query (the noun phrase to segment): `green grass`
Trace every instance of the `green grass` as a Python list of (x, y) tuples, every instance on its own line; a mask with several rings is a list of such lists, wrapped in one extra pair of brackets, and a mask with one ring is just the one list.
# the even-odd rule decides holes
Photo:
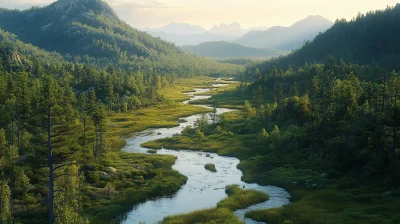
[(127, 113), (121, 113), (111, 114), (109, 117), (109, 124), (116, 124), (112, 128), (110, 125), (108, 132), (108, 140), (113, 151), (119, 151), (127, 143), (120, 137), (125, 137), (131, 135), (132, 133), (142, 131), (151, 128), (164, 128), (174, 127), (179, 125), (178, 118), (188, 116), (199, 113), (209, 112), (209, 110), (205, 108), (179, 103), (167, 103)]
[(224, 199), (219, 202), (218, 201), (217, 207), (220, 208), (227, 208), (233, 211), (246, 208), (252, 205), (267, 201), (270, 197), (268, 195), (262, 192), (250, 189), (243, 189), (236, 185), (231, 185), (226, 187), (226, 193), (227, 193), (229, 197)]
[(205, 209), (189, 213), (166, 217), (163, 221), (162, 224), (194, 224), (198, 223), (217, 224), (222, 223), (231, 224), (244, 224), (233, 213), (234, 210), (246, 208), (254, 204), (260, 203), (264, 201), (268, 200), (269, 196), (264, 193), (254, 190), (242, 189), (236, 185), (231, 185), (226, 187), (226, 192), (229, 196), (218, 203), (216, 208)]
[(364, 200), (364, 203), (357, 202), (356, 196), (348, 192), (342, 192), (332, 189), (327, 190), (318, 190), (305, 192), (302, 198), (289, 205), (279, 208), (274, 209), (253, 211), (246, 213), (246, 217), (272, 224), (285, 223), (301, 224), (305, 223), (318, 224), (332, 224), (337, 223), (352, 224), (395, 223), (399, 223), (400, 217), (399, 213), (400, 205), (392, 200), (385, 200), (380, 197), (375, 197), (371, 196), (373, 200), (368, 202)]
[[(145, 201), (150, 198), (171, 194), (179, 190), (182, 185), (186, 183), (187, 178), (171, 168), (177, 158), (173, 156), (150, 155), (129, 153), (121, 153), (114, 160), (102, 163), (87, 164), (84, 168), (86, 179), (86, 183), (83, 190), (82, 203), (83, 212), (88, 219), (93, 223), (109, 223), (117, 217), (124, 214), (132, 209), (133, 205)], [(105, 187), (107, 183), (111, 183), (113, 189), (109, 195)], [(108, 168), (109, 166), (113, 167), (118, 171), (111, 173)], [(107, 178), (102, 174), (107, 172)]]
[[(183, 79), (175, 81), (174, 85), (173, 86), (161, 89), (159, 92), (165, 99), (173, 101), (182, 101), (190, 99), (191, 98), (187, 95), (182, 94), (182, 93), (193, 92), (193, 88), (208, 88), (212, 86), (212, 84), (216, 84), (216, 82), (215, 78), (209, 77), (195, 77), (197, 78), (189, 79)], [(210, 92), (206, 94), (208, 95), (209, 94), (213, 94), (213, 92)]]
[(213, 172), (217, 172), (215, 165), (211, 163), (209, 163), (205, 165), (205, 169), (210, 171)]
[(171, 216), (164, 218), (162, 224), (245, 224), (241, 221), (232, 213), (232, 211), (226, 208), (209, 208), (211, 209), (206, 209), (193, 212), (186, 214)]
[[(207, 99), (203, 99), (190, 102), (190, 104), (201, 104), (212, 105), (218, 107), (230, 108), (235, 109), (239, 109), (243, 107), (244, 101), (248, 100), (252, 100), (248, 97), (248, 94), (242, 94), (230, 89), (226, 89), (224, 90), (228, 90), (229, 91), (222, 92), (224, 89), (220, 89), (220, 90), (219, 94), (213, 95), (211, 98)], [(234, 88), (232, 87), (226, 87), (229, 88)]]
[(163, 147), (167, 149), (176, 149), (198, 151), (202, 150), (208, 152), (214, 152), (220, 154), (220, 155), (240, 157), (247, 157), (254, 153), (250, 148), (246, 147), (246, 142), (253, 141), (254, 136), (251, 135), (247, 136), (236, 136), (232, 137), (223, 135), (215, 135), (217, 134), (204, 137), (200, 143), (196, 138), (188, 136), (178, 136), (170, 138), (161, 139), (149, 142), (143, 143), (142, 146), (148, 148), (156, 149), (160, 149)]

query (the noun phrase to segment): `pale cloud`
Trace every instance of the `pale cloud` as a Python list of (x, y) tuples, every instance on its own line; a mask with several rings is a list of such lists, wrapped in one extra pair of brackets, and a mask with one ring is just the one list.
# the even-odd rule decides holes
[[(342, 18), (350, 19), (356, 16), (358, 12), (365, 13), (372, 10), (383, 9), (387, 6), (394, 6), (398, 0), (278, 0), (185, 0), (106, 0), (122, 19), (134, 27), (158, 27), (173, 22), (184, 22), (203, 26), (209, 29), (212, 25), (223, 23), (240, 22), (244, 27), (257, 26), (267, 26), (280, 25), (287, 26), (310, 15), (321, 15), (333, 21)], [(10, 8), (18, 8), (23, 9), (35, 5), (48, 5), (56, 0), (0, 0), (0, 6)]]

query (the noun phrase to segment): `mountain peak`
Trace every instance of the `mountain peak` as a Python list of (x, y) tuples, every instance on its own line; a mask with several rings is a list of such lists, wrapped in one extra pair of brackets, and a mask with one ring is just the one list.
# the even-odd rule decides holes
[(117, 19), (118, 19), (118, 17), (114, 11), (105, 1), (101, 0), (58, 0), (49, 6), (49, 9), (54, 13), (62, 13), (63, 15), (80, 14), (85, 13), (89, 13), (91, 12), (98, 15), (104, 15), (110, 18)]
[(236, 37), (238, 37), (242, 35), (243, 33), (243, 31), (240, 24), (236, 22), (234, 22), (230, 24), (221, 23), (223, 24), (213, 26), (209, 31), (211, 33), (225, 35), (232, 35)]
[(322, 16), (318, 15), (310, 15), (304, 19), (299, 21), (292, 25), (292, 27), (299, 27), (297, 28), (306, 27), (318, 27), (323, 26), (321, 27), (329, 26), (333, 25), (333, 22), (327, 19)]

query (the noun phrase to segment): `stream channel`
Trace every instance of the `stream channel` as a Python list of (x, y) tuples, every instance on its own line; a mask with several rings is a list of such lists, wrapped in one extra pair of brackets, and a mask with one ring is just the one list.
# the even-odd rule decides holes
[[(173, 165), (173, 169), (188, 177), (187, 183), (181, 187), (181, 189), (172, 195), (162, 197), (136, 205), (124, 218), (121, 224), (134, 224), (143, 223), (150, 224), (157, 223), (167, 216), (191, 212), (196, 210), (214, 207), (222, 199), (226, 197), (225, 188), (227, 185), (236, 184), (247, 189), (253, 189), (267, 193), (271, 197), (268, 201), (248, 207), (248, 208), (235, 211), (235, 215), (239, 217), (240, 220), (244, 220), (246, 224), (254, 224), (261, 223), (244, 217), (244, 213), (251, 210), (273, 208), (280, 207), (289, 203), (290, 194), (285, 189), (273, 186), (262, 186), (252, 183), (246, 183), (241, 180), (242, 172), (236, 167), (240, 162), (238, 158), (221, 156), (214, 153), (210, 153), (189, 151), (180, 151), (161, 149), (156, 153), (163, 155), (173, 155), (177, 157), (176, 163)], [(187, 121), (176, 127), (151, 129), (135, 133), (130, 137), (126, 139), (127, 143), (122, 150), (126, 152), (143, 153), (147, 153), (148, 149), (140, 146), (143, 143), (162, 138), (171, 137), (175, 134), (180, 134), (183, 129), (187, 126), (193, 126), (196, 120), (201, 117), (201, 113), (187, 117), (181, 118)], [(195, 92), (187, 93), (192, 98), (182, 103), (188, 103), (191, 101), (210, 98), (212, 96), (200, 95), (195, 94), (203, 94), (211, 90), (199, 87)], [(214, 163), (218, 172), (214, 173), (207, 170), (203, 166), (208, 163)], [(217, 108), (217, 114), (220, 114), (232, 111), (231, 109), (223, 108)], [(213, 88), (221, 87), (229, 84), (214, 84)], [(205, 105), (198, 105), (204, 107), (208, 107)], [(206, 157), (207, 153), (211, 157)]]

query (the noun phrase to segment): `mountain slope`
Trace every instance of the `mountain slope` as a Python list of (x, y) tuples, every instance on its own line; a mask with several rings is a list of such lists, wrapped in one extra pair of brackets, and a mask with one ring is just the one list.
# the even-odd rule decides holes
[(246, 34), (241, 38), (237, 42), (237, 43), (248, 46), (262, 48), (267, 48), (287, 50), (291, 50), (296, 49), (302, 46), (305, 40), (311, 40), (320, 32), (322, 32), (332, 26), (332, 22), (320, 16), (310, 16), (294, 24), (290, 27), (280, 27), (276, 26), (269, 29), (265, 31), (253, 31)]
[(213, 58), (231, 58), (246, 57), (267, 58), (279, 56), (285, 53), (285, 52), (277, 50), (263, 49), (259, 49), (248, 47), (243, 46), (235, 43), (230, 43), (223, 41), (218, 41), (216, 42), (208, 42), (204, 43), (194, 46), (183, 46), (183, 49), (187, 51), (201, 56)]
[(7, 31), (17, 34), (21, 40), (51, 51), (57, 51), (63, 54), (69, 54), (86, 55), (98, 57), (117, 57), (120, 52), (125, 52), (129, 55), (135, 55), (147, 57), (158, 52), (169, 53), (167, 52), (181, 53), (179, 49), (168, 43), (153, 38), (145, 33), (133, 29), (126, 24), (120, 21), (112, 9), (106, 3), (101, 0), (60, 0), (44, 8), (33, 8), (25, 11), (5, 10), (0, 10), (0, 26)]
[(7, 47), (7, 50), (10, 51), (17, 53), (17, 54), (22, 53), (23, 55), (30, 56), (34, 56), (36, 59), (41, 60), (47, 62), (53, 62), (55, 63), (64, 62), (64, 58), (59, 54), (55, 52), (47, 52), (34, 46), (33, 45), (24, 43), (17, 38), (17, 36), (5, 31), (1, 29), (0, 30), (0, 43)]
[(118, 66), (126, 69), (139, 70), (151, 74), (178, 74), (182, 76), (191, 76), (199, 74), (233, 74), (242, 68), (238, 66), (230, 66), (210, 60), (187, 54), (174, 44), (154, 37), (145, 32), (134, 29), (119, 19), (109, 5), (102, 0), (60, 0), (44, 8), (36, 7), (24, 11), (0, 9), (0, 28), (17, 35), (21, 41), (40, 47), (47, 51), (56, 51), (69, 61), (94, 64), (99, 67)]
[(325, 32), (317, 36), (313, 41), (306, 44), (300, 49), (287, 56), (273, 62), (265, 62), (265, 64), (275, 64), (279, 67), (284, 67), (289, 65), (302, 66), (306, 62), (311, 63), (325, 60), (326, 56), (333, 56), (336, 58), (341, 58), (348, 62), (360, 64), (367, 64), (376, 63), (388, 69), (400, 69), (400, 46), (399, 42), (400, 30), (400, 4), (395, 5), (397, 6), (382, 10), (368, 13), (365, 15), (360, 15), (355, 19), (351, 21), (341, 20), (336, 22), (333, 27), (329, 29)]

